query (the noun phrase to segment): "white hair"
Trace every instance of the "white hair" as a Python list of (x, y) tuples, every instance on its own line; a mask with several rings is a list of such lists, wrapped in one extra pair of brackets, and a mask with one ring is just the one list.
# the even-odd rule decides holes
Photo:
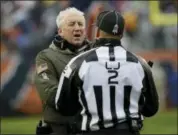
[(81, 11), (73, 7), (70, 7), (66, 9), (62, 11), (61, 10), (56, 19), (57, 28), (58, 27), (59, 29), (64, 22), (67, 16), (72, 14), (73, 16), (73, 14), (76, 15), (84, 16), (84, 13)]

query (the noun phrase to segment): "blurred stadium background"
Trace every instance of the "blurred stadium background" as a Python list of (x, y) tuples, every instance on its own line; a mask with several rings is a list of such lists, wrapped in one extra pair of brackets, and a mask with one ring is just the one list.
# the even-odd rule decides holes
[(85, 12), (87, 23), (87, 35), (90, 40), (93, 40), (95, 31), (92, 25), (97, 15), (100, 11), (108, 9), (111, 10), (115, 9), (121, 12), (124, 16), (126, 20), (126, 29), (122, 43), (127, 49), (142, 56), (147, 60), (151, 60), (155, 62), (153, 69), (157, 89), (159, 93), (161, 106), (158, 114), (152, 118), (146, 119), (145, 122), (145, 126), (142, 133), (147, 134), (177, 134), (177, 115), (178, 99), (177, 95), (178, 91), (177, 86), (177, 13), (178, 0), (146, 1), (130, 1), (126, 0), (120, 1), (113, 1), (73, 0), (69, 1), (1, 1), (1, 78), (0, 101), (0, 114), (1, 118), (0, 129), (0, 134), (34, 134), (36, 125), (41, 116), (42, 109), (40, 100), (36, 90), (33, 84), (34, 66), (34, 59), (37, 53), (42, 49), (47, 48), (54, 36), (56, 29), (56, 17), (60, 10), (70, 6), (73, 6)]

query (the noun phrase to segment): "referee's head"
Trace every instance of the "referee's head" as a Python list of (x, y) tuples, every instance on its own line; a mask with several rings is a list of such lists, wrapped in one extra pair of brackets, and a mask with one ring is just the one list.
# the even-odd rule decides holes
[(125, 23), (125, 21), (122, 15), (118, 12), (114, 10), (115, 11), (104, 11), (99, 14), (96, 21), (96, 26), (98, 27), (99, 33), (99, 37), (102, 38), (114, 38), (121, 39), (123, 35)]

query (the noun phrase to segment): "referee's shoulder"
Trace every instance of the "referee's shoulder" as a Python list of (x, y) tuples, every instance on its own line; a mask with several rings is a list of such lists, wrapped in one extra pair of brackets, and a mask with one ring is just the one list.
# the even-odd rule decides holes
[(82, 61), (86, 60), (85, 61), (91, 60), (89, 59), (97, 57), (96, 54), (96, 49), (98, 48), (93, 48), (80, 54), (76, 56), (72, 59), (74, 62), (78, 61), (78, 60)]
[(146, 66), (149, 67), (148, 63), (144, 57), (143, 59), (143, 57), (138, 55), (137, 57), (139, 62), (142, 66)]
[(87, 63), (88, 59), (92, 59), (90, 57), (94, 56), (93, 55), (93, 53), (96, 54), (95, 50), (98, 48), (93, 48), (80, 54), (74, 57), (69, 61), (68, 66), (73, 67), (80, 67), (85, 60)]

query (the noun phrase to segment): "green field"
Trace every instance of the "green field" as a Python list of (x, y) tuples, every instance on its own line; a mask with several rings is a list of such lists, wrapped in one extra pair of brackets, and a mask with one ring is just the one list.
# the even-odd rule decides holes
[[(154, 117), (145, 119), (144, 123), (144, 127), (142, 131), (140, 132), (143, 134), (177, 134), (177, 110), (171, 110), (173, 111), (161, 112), (160, 112), (156, 115)], [(1, 126), (0, 131), (1, 129), (1, 134), (34, 134), (35, 132), (35, 127), (37, 124), (40, 118), (41, 117), (35, 116), (31, 117), (27, 117), (15, 118), (1, 118)]]

